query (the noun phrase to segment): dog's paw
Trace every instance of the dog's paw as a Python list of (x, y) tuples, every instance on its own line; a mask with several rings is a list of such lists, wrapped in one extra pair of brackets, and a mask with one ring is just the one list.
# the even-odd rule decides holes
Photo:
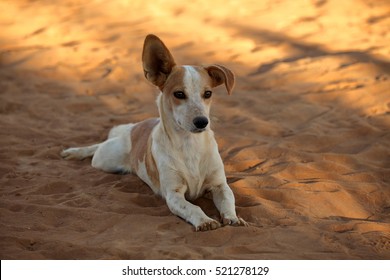
[(224, 226), (228, 225), (237, 226), (244, 226), (246, 227), (250, 225), (246, 222), (246, 221), (241, 218), (236, 216), (232, 217), (230, 217), (222, 215), (221, 220), (222, 225)]
[(60, 154), (62, 158), (67, 159), (71, 156), (71, 153), (68, 152), (68, 150), (62, 150)]
[(67, 160), (72, 160), (76, 159), (77, 160), (81, 160), (85, 158), (85, 156), (82, 152), (80, 148), (69, 148), (64, 150), (60, 153), (61, 157)]
[(207, 220), (196, 226), (195, 225), (195, 230), (198, 231), (205, 231), (214, 230), (222, 226), (221, 225), (218, 221), (211, 219), (209, 219)]

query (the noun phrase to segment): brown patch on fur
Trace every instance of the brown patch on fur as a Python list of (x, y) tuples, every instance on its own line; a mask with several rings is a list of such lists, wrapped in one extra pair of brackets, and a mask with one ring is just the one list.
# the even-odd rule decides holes
[(135, 171), (138, 171), (140, 163), (145, 162), (146, 171), (154, 186), (159, 187), (159, 176), (156, 163), (151, 151), (152, 141), (151, 133), (153, 129), (160, 121), (159, 119), (155, 118), (154, 119), (150, 119), (137, 123), (133, 128), (131, 132), (131, 137), (132, 147), (130, 155), (131, 169)]
[(181, 193), (182, 187), (179, 187), (175, 189), (175, 192), (180, 193)]
[[(182, 67), (176, 67), (178, 66), (174, 67), (166, 82), (163, 87), (162, 92), (165, 94), (172, 95), (176, 91), (183, 91), (185, 90), (184, 79), (185, 69)], [(180, 102), (180, 100), (175, 98), (176, 100)]]
[(172, 71), (163, 87), (162, 91), (165, 96), (169, 102), (170, 106), (177, 106), (181, 104), (184, 100), (175, 98), (173, 94), (176, 91), (181, 91), (185, 92), (184, 78), (185, 70), (183, 67), (179, 66), (175, 66)]

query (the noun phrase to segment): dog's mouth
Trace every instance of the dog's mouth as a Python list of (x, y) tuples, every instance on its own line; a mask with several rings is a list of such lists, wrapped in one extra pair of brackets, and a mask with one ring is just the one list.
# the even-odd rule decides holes
[(199, 133), (203, 132), (207, 129), (205, 128), (195, 128), (191, 130), (191, 132), (196, 134)]

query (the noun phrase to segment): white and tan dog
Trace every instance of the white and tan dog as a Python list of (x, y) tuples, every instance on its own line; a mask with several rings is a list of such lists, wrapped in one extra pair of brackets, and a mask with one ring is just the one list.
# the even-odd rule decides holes
[[(82, 159), (93, 156), (92, 166), (107, 172), (121, 173), (134, 172), (158, 194), (164, 198), (171, 212), (194, 225), (197, 231), (213, 230), (223, 225), (235, 225), (246, 226), (247, 222), (236, 216), (234, 195), (227, 183), (223, 165), (214, 136), (209, 124), (209, 114), (212, 92), (212, 88), (222, 84), (226, 86), (227, 91), (230, 95), (234, 85), (234, 75), (230, 70), (220, 65), (200, 66), (180, 66), (176, 65), (172, 56), (162, 41), (154, 35), (148, 35), (145, 40), (142, 57), (145, 77), (162, 91), (157, 100), (160, 118), (149, 119), (138, 123), (122, 125), (112, 128), (107, 140), (101, 143), (86, 147), (65, 149), (61, 154), (65, 159)], [(221, 215), (221, 223), (207, 216), (201, 208), (189, 202), (203, 195), (206, 191), (211, 193), (215, 204)]]

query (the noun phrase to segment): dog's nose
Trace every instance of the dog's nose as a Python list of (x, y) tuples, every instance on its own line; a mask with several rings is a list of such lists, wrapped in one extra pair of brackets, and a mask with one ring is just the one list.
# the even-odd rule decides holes
[(201, 129), (205, 128), (208, 124), (208, 119), (206, 117), (202, 116), (198, 117), (195, 117), (193, 120), (193, 124), (194, 124), (196, 128)]

